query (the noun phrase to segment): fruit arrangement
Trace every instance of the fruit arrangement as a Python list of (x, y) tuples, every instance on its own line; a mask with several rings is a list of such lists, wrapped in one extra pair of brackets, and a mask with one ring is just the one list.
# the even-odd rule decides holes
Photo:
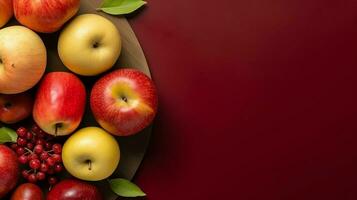
[[(114, 173), (120, 169), (122, 154), (126, 152), (121, 147), (121, 140), (130, 137), (134, 138), (152, 123), (157, 112), (158, 98), (155, 84), (148, 75), (132, 66), (115, 67), (120, 62), (123, 44), (121, 34), (117, 26), (106, 15), (78, 13), (83, 3), (79, 0), (0, 0), (0, 199), (59, 200), (73, 199), (102, 200), (106, 197), (100, 183), (104, 181), (115, 194), (126, 197), (145, 196), (139, 187)], [(130, 4), (126, 1), (105, 0), (98, 10), (112, 14), (125, 14), (133, 11), (146, 3), (139, 0), (134, 0), (135, 4)], [(44, 37), (56, 38), (57, 56), (65, 68), (52, 67), (48, 65), (52, 55), (49, 54), (48, 45)], [(13, 15), (19, 25), (5, 26)], [(90, 125), (86, 120), (87, 116), (92, 116), (94, 122)]]

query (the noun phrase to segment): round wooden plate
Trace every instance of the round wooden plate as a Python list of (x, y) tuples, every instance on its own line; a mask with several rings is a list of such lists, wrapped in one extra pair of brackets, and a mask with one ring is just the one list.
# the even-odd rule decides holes
[[(139, 43), (134, 33), (126, 19), (123, 17), (112, 16), (96, 10), (97, 7), (99, 7), (101, 0), (82, 0), (80, 10), (78, 14), (93, 13), (101, 15), (112, 21), (116, 25), (120, 32), (122, 40), (122, 51), (120, 57), (112, 70), (125, 67), (126, 68), (134, 68), (139, 70), (150, 76), (149, 68), (146, 59)], [(121, 178), (132, 179), (134, 176), (144, 157), (150, 139), (151, 131), (151, 126), (141, 132), (133, 136), (127, 137), (117, 137), (121, 150), (121, 159), (118, 168), (111, 178)], [(53, 34), (40, 34), (46, 46), (48, 55), (47, 72), (54, 71), (69, 71), (62, 63), (57, 52), (57, 42), (60, 31)], [(95, 126), (99, 126), (93, 116), (89, 107), (89, 103), (87, 100), (87, 106), (85, 114), (80, 126), (80, 127)], [(101, 190), (106, 200), (115, 200), (117, 197), (110, 189), (107, 181), (95, 182)], [(80, 77), (86, 86), (88, 99), (92, 86), (101, 75), (93, 77)], [(14, 20), (8, 24), (10, 25), (14, 25), (18, 23)]]

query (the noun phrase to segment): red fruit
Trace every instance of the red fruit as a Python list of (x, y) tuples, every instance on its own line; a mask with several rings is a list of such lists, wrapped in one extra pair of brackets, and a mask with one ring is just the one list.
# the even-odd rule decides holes
[(54, 168), (53, 167), (49, 167), (47, 173), (47, 174), (51, 175), (55, 173), (54, 170)]
[(37, 181), (37, 179), (36, 174), (33, 173), (28, 176), (28, 181), (31, 183), (36, 183)]
[(34, 153), (31, 153), (28, 157), (29, 160), (33, 160), (38, 159), (38, 155)]
[(40, 160), (36, 159), (32, 160), (30, 160), (29, 163), (30, 168), (35, 169), (39, 169), (41, 164)]
[(44, 161), (48, 158), (49, 158), (49, 154), (46, 152), (42, 152), (40, 156), (40, 158), (43, 162)]
[(58, 162), (62, 162), (62, 159), (60, 154), (53, 154), (52, 157), (55, 161), (55, 162), (60, 163)]
[(39, 1), (27, 0), (13, 0), (14, 12), (16, 19), (22, 24), (37, 32), (47, 33), (51, 33), (57, 31), (72, 17), (76, 14), (79, 8), (80, 4), (80, 0), (60, 0), (62, 1), (54, 0)]
[(40, 171), (43, 172), (47, 172), (49, 170), (49, 166), (45, 163), (41, 163), (40, 167)]
[(36, 142), (36, 145), (45, 145), (45, 140), (40, 138), (40, 140), (39, 138)]
[(12, 16), (13, 15), (13, 11), (12, 0), (1, 0), (0, 3), (1, 10), (0, 17), (0, 28), (4, 26), (9, 20)]
[(97, 122), (106, 130), (114, 135), (123, 136), (127, 136), (135, 134), (139, 132), (149, 125), (153, 120), (157, 112), (158, 102), (158, 98), (155, 85), (149, 77), (140, 71), (133, 69), (119, 69), (108, 74), (99, 79), (92, 88), (90, 99), (90, 106)]
[(72, 179), (68, 179), (60, 182), (52, 188), (52, 190), (48, 193), (47, 198), (47, 200), (66, 200), (70, 199), (83, 200), (81, 199), (90, 200), (102, 200), (103, 198), (100, 192), (97, 188), (97, 187), (91, 184), (81, 181)]
[(63, 166), (60, 164), (56, 164), (54, 167), (54, 171), (57, 172), (61, 172), (63, 170)]
[(46, 136), (46, 134), (41, 130), (38, 134), (37, 132), (37, 137), (40, 138), (45, 138)]
[(31, 127), (31, 131), (37, 135), (37, 134), (41, 132), (41, 129), (35, 124)]
[(11, 197), (11, 200), (44, 200), (44, 196), (40, 187), (34, 184), (30, 183), (26, 183), (17, 187), (17, 188)]
[(33, 117), (35, 121), (46, 133), (59, 136), (63, 135), (67, 135), (71, 133), (79, 126), (84, 112), (86, 100), (86, 95), (85, 86), (78, 77), (71, 73), (67, 72), (52, 72), (45, 75), (41, 82), (36, 95), (33, 112)]
[(18, 155), (20, 156), (25, 153), (25, 149), (22, 147), (20, 147), (16, 149), (17, 156)]
[(53, 145), (49, 142), (46, 142), (45, 145), (45, 149), (47, 150), (51, 150), (52, 146)]
[[(18, 94), (12, 94), (10, 95), (0, 94), (0, 121), (1, 121), (7, 124), (11, 124), (16, 123), (26, 118), (31, 115), (33, 104), (33, 100), (29, 93), (22, 93)], [(21, 137), (23, 137), (22, 135), (21, 133)]]
[(47, 158), (46, 163), (50, 166), (54, 166), (56, 162), (52, 157), (48, 157), (50, 158)]
[(18, 145), (23, 147), (26, 146), (27, 142), (26, 139), (19, 137), (17, 139), (17, 143)]
[(27, 145), (26, 145), (28, 149), (32, 150), (34, 148), (34, 144), (30, 142), (31, 143), (27, 143)]
[(28, 157), (25, 155), (20, 155), (22, 156), (18, 157), (18, 161), (22, 164), (26, 164), (28, 161)]
[(57, 182), (58, 181), (57, 178), (52, 176), (53, 177), (49, 177), (48, 180), (49, 184), (51, 185), (55, 185)]
[(52, 146), (52, 150), (55, 152), (53, 153), (60, 154), (62, 150), (62, 148), (61, 144), (55, 144)]
[(36, 144), (37, 138), (38, 137), (33, 137), (29, 142), (33, 144), (34, 146)]
[(38, 144), (38, 146), (37, 144), (34, 148), (34, 152), (37, 154), (41, 154), (43, 151), (43, 146)]
[(28, 170), (24, 170), (22, 171), (22, 175), (26, 180), (28, 178), (29, 174)]
[(0, 199), (11, 190), (14, 188), (17, 182), (20, 171), (19, 164), (18, 162), (16, 153), (8, 147), (4, 145), (0, 145)]
[(33, 138), (33, 134), (31, 132), (27, 132), (26, 137), (27, 140), (31, 140)]
[(23, 127), (21, 127), (16, 130), (18, 131), (16, 131), (19, 137), (25, 137), (27, 133), (27, 129)]
[(11, 149), (12, 149), (16, 151), (18, 147), (19, 146), (15, 143), (11, 144)]
[(43, 172), (37, 172), (36, 176), (37, 180), (40, 180), (41, 181), (45, 179), (46, 178), (46, 174)]

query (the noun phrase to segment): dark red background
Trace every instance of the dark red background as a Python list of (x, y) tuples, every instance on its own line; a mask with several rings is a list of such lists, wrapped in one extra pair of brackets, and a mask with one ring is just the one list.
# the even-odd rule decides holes
[(348, 200), (357, 199), (357, 23), (357, 0), (229, 0), (218, 1), (208, 0), (150, 0), (148, 6), (135, 15), (130, 21), (133, 26), (149, 60), (153, 76), (159, 90), (160, 100), (160, 111), (155, 123), (152, 144), (135, 181), (146, 191), (149, 200), (208, 200), (233, 199), (256, 200), (297, 199), (312, 200), (321, 199)]

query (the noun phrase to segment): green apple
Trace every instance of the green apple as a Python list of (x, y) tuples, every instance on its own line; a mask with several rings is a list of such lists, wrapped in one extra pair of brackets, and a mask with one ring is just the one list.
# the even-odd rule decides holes
[(99, 15), (93, 14), (85, 14), (79, 16), (72, 20), (68, 26), (61, 32), (58, 43), (58, 51), (60, 58), (65, 66), (73, 72), (85, 76), (91, 76), (99, 74), (111, 68), (117, 60), (121, 51), (121, 38), (118, 30), (114, 24), (109, 20)]
[(102, 180), (107, 178), (114, 172), (117, 167), (119, 163), (120, 157), (120, 150), (119, 145), (114, 137), (101, 128), (95, 127), (88, 127), (79, 130), (70, 137), (68, 139), (65, 143), (63, 147), (62, 154), (62, 158), (64, 166), (68, 172), (76, 178), (88, 181), (97, 181)]

